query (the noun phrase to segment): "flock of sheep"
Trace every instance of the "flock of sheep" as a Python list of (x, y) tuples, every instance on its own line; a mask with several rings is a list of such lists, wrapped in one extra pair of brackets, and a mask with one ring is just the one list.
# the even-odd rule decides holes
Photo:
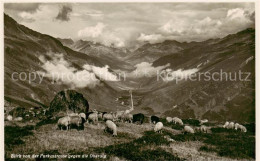
[[(66, 115), (68, 116), (63, 117), (58, 120), (58, 126), (61, 130), (64, 126), (68, 131), (72, 125), (76, 126), (78, 128), (82, 127), (83, 129), (84, 127), (84, 122), (96, 124), (99, 121), (104, 121), (105, 123), (106, 129), (105, 127), (105, 132), (110, 132), (113, 136), (117, 136), (117, 127), (115, 123), (118, 122), (124, 122), (142, 124), (144, 121), (145, 117), (142, 113), (134, 114), (135, 115), (131, 114), (131, 110), (112, 112), (109, 113), (105, 112), (100, 112), (96, 110), (92, 110), (94, 111), (87, 113), (87, 115), (84, 113), (74, 114), (76, 113), (68, 114)], [(169, 123), (178, 124), (184, 126), (183, 130), (183, 133), (191, 133), (200, 132), (207, 133), (210, 129), (211, 128), (204, 125), (203, 124), (207, 122), (209, 121), (205, 119), (204, 120), (200, 120), (200, 125), (202, 126), (196, 127), (192, 127), (188, 125), (184, 125), (183, 123), (183, 122), (180, 118), (176, 117), (166, 117), (166, 121)], [(155, 132), (161, 133), (164, 125), (163, 124), (160, 120), (160, 118), (156, 116), (151, 116), (149, 120), (151, 121), (149, 122), (155, 124), (154, 129)], [(223, 127), (223, 128), (239, 130), (245, 132), (247, 131), (245, 127), (244, 126), (237, 123), (235, 124), (232, 122), (226, 122)]]
[(247, 132), (247, 131), (246, 127), (238, 123), (230, 122), (226, 122), (223, 126), (223, 128), (230, 129), (232, 129), (239, 130), (243, 132)]

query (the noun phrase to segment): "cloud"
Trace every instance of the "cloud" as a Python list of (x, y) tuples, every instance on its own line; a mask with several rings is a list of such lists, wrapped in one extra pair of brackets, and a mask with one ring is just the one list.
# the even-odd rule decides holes
[(94, 73), (97, 77), (103, 80), (110, 81), (118, 81), (118, 79), (116, 75), (110, 72), (109, 71), (109, 66), (107, 65), (104, 67), (98, 67), (86, 64), (86, 65), (83, 66), (83, 68)]
[(83, 29), (78, 31), (78, 37), (85, 40), (97, 42), (101, 43), (107, 46), (124, 47), (125, 45), (124, 41), (120, 38), (118, 36), (117, 37), (115, 32), (108, 29), (107, 30), (107, 26), (103, 23), (99, 22), (94, 26), (90, 26), (86, 27)]
[(42, 4), (38, 3), (5, 3), (4, 6), (5, 9), (8, 9), (18, 11), (23, 11), (32, 13), (37, 11), (38, 10), (40, 5)]
[(148, 35), (141, 33), (141, 34), (137, 39), (138, 41), (145, 42), (150, 42), (151, 44), (161, 42), (163, 38), (161, 34), (154, 34)]
[(63, 5), (60, 9), (60, 10), (56, 18), (58, 20), (65, 21), (69, 21), (70, 20), (70, 16), (69, 18), (71, 11), (72, 13), (72, 7), (67, 5)]
[(78, 31), (78, 35), (79, 37), (90, 38), (96, 38), (100, 36), (102, 35), (100, 34), (102, 34), (105, 27), (106, 26), (102, 23), (100, 22), (95, 26), (86, 27), (83, 29)]
[[(14, 18), (19, 23), (39, 32), (51, 35), (51, 36), (65, 38), (70, 37), (73, 39), (84, 39), (94, 41), (113, 46), (119, 46), (134, 47), (140, 45), (140, 42), (149, 42), (154, 43), (166, 40), (189, 41), (202, 41), (211, 38), (220, 38), (229, 34), (233, 34), (249, 27), (254, 27), (254, 17), (255, 3), (249, 2), (237, 3), (201, 3), (195, 2), (193, 3), (146, 3), (141, 5), (137, 3), (121, 4), (123, 3), (108, 3), (105, 5), (101, 3), (71, 3), (69, 4), (73, 8), (68, 17), (70, 20), (66, 22), (66, 27), (58, 21), (52, 21), (57, 17), (58, 13), (62, 15), (62, 6), (69, 5), (64, 3), (45, 3), (28, 5), (32, 3), (19, 3), (5, 4), (4, 12)], [(102, 23), (106, 26), (102, 29), (102, 34), (97, 37), (93, 38), (87, 34), (79, 37), (77, 33), (81, 30), (90, 27), (96, 27), (98, 23)], [(31, 15), (19, 14), (22, 12), (31, 13)]]
[(100, 80), (111, 81), (117, 81), (117, 77), (113, 74), (108, 71), (109, 67), (108, 66), (102, 67), (98, 67), (91, 65), (86, 64), (83, 66), (83, 70), (79, 70), (73, 67), (72, 66), (69, 62), (65, 60), (63, 54), (49, 52), (49, 53), (46, 54), (53, 58), (51, 59), (53, 60), (47, 60), (44, 56), (40, 56), (39, 59), (42, 63), (42, 68), (46, 71), (44, 72), (40, 71), (39, 73), (40, 73), (54, 82), (60, 84), (64, 84), (69, 86), (72, 88), (83, 88), (87, 87), (89, 88), (93, 88), (101, 83)]
[(34, 22), (35, 21), (34, 17), (32, 13), (23, 11), (24, 12), (21, 12), (18, 14), (24, 21), (29, 22)]
[(133, 77), (137, 78), (144, 77), (151, 77), (156, 76), (157, 72), (159, 72), (164, 69), (168, 67), (169, 66), (171, 65), (169, 64), (167, 64), (163, 66), (153, 67), (152, 63), (145, 62), (141, 62), (143, 63), (140, 63), (136, 65), (135, 66), (136, 69), (135, 70), (131, 72), (126, 74), (127, 77)]
[(190, 41), (194, 40), (196, 41), (200, 41), (212, 38), (223, 37), (231, 33), (234, 33), (242, 30), (246, 28), (250, 27), (254, 24), (254, 20), (252, 20), (252, 18), (254, 14), (254, 12), (250, 12), (245, 10), (241, 8), (234, 8), (236, 9), (231, 9), (227, 10), (226, 16), (222, 18), (214, 19), (210, 17), (206, 17), (202, 19), (190, 21), (177, 19), (172, 19), (160, 27), (159, 26), (158, 33), (161, 33), (163, 35), (161, 39), (172, 39), (176, 38), (178, 39), (182, 39), (182, 41)]

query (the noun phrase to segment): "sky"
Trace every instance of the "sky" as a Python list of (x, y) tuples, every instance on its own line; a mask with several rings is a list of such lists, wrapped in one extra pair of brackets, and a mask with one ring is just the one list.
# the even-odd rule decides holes
[(116, 47), (132, 47), (144, 43), (159, 43), (168, 40), (176, 40), (181, 42), (186, 41), (203, 41), (208, 39), (224, 37), (229, 34), (233, 34), (247, 28), (255, 26), (255, 8), (254, 3), (246, 3), (241, 3), (6, 3), (4, 6), (4, 12), (13, 18), (18, 22), (36, 31), (56, 37), (63, 38), (70, 38), (74, 40), (79, 40), (79, 39), (98, 42), (108, 46), (112, 45)]

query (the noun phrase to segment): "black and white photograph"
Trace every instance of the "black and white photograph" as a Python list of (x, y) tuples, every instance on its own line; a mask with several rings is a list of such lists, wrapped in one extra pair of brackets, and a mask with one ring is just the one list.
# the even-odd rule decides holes
[(21, 1), (11, 2), (2, 2), (3, 12), (2, 60), (3, 102), (3, 134), (4, 160), (11, 161), (57, 161), (174, 161), (204, 161), (214, 160), (225, 161), (256, 160), (256, 70), (257, 28), (257, 2), (252, 1), (210, 2), (141, 1), (91, 2), (86, 1), (42, 2), (36, 1), (25, 2)]

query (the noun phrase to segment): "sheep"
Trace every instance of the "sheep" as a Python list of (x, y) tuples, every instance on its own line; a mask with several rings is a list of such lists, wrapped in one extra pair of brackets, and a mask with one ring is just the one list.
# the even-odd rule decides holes
[(174, 124), (178, 124), (177, 123), (181, 125), (183, 125), (183, 123), (181, 119), (176, 117), (174, 117), (173, 120)]
[(114, 120), (119, 121), (121, 121), (123, 116), (125, 112), (126, 111), (118, 111), (114, 113)]
[(12, 121), (13, 119), (14, 118), (10, 115), (8, 115), (6, 119), (9, 121)]
[(235, 129), (236, 131), (239, 125), (239, 123), (235, 123)]
[(139, 114), (134, 114), (133, 117), (133, 122), (139, 123), (142, 124), (144, 120), (144, 115), (141, 113), (137, 113)]
[(108, 112), (98, 112), (98, 119), (101, 120), (103, 119), (103, 115), (107, 113)]
[(229, 129), (234, 129), (234, 122), (230, 122), (226, 128)]
[(151, 116), (151, 121), (153, 124), (157, 124), (155, 123), (159, 122), (160, 118), (159, 120), (159, 117), (155, 116)]
[(238, 125), (238, 128), (236, 129), (239, 129), (243, 132), (247, 132), (247, 131), (246, 127), (242, 125)]
[(74, 125), (75, 127), (76, 125), (77, 129), (78, 131), (81, 126), (84, 130), (84, 127), (82, 119), (79, 115), (74, 115), (76, 116), (69, 116), (70, 118), (70, 126)]
[(163, 123), (161, 122), (157, 122), (154, 128), (154, 132), (162, 133)]
[(173, 118), (171, 117), (166, 117), (166, 121), (169, 123), (171, 123), (173, 120)]
[(201, 125), (208, 122), (208, 120), (206, 119), (202, 119), (204, 120), (200, 120), (200, 125)]
[(133, 122), (133, 115), (129, 113), (128, 114), (124, 114), (122, 117), (123, 121), (131, 123)]
[(111, 121), (115, 119), (114, 118), (112, 114), (113, 113), (106, 113), (103, 115), (103, 119), (104, 121), (111, 120)]
[(95, 111), (89, 115), (87, 119), (89, 123), (90, 122), (93, 122), (94, 123), (98, 121), (98, 113), (99, 112)]
[(70, 125), (70, 120), (71, 120), (69, 116), (65, 116), (65, 117), (60, 118), (58, 121), (57, 125), (60, 130), (62, 130), (62, 127), (65, 126), (67, 131), (68, 129), (69, 131)]
[(14, 121), (22, 121), (24, 119), (21, 117), (18, 117), (14, 118)]
[(112, 121), (111, 120), (107, 120), (105, 124), (106, 124), (105, 133), (107, 131), (112, 132), (113, 137), (114, 136), (117, 136), (117, 128), (116, 124)]
[(209, 128), (204, 125), (203, 125), (201, 126), (200, 127), (200, 131), (204, 133), (207, 133), (208, 129)]
[(223, 128), (226, 128), (229, 124), (229, 122), (227, 120), (223, 126)]
[(86, 114), (85, 113), (81, 113), (78, 115), (86, 121)]
[(87, 121), (86, 114), (84, 113), (80, 113), (79, 116), (81, 117), (82, 121), (82, 125), (85, 125), (83, 124)]
[(184, 133), (192, 133), (193, 135), (194, 131), (194, 130), (189, 126), (184, 126)]

